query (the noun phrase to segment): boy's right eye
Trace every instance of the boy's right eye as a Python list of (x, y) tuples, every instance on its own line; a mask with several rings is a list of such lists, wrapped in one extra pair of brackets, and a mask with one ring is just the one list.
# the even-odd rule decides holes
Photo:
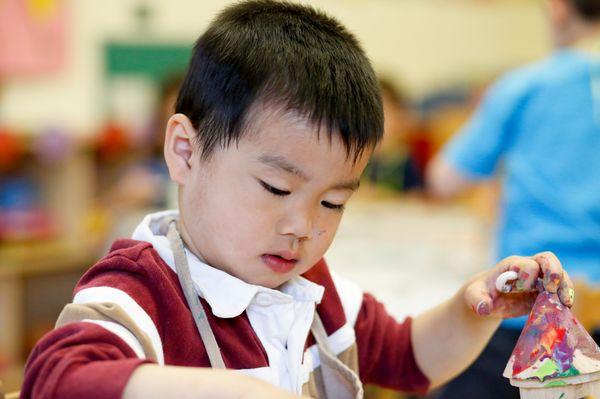
[(260, 183), (263, 188), (269, 192), (277, 196), (286, 196), (290, 194), (290, 192), (285, 190), (281, 190), (274, 187), (261, 180), (259, 180)]

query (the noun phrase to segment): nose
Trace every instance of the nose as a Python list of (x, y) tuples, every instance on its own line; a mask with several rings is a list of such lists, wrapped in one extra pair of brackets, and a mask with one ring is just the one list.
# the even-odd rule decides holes
[(303, 241), (312, 239), (313, 233), (314, 217), (311, 211), (305, 207), (295, 207), (292, 209), (288, 209), (280, 219), (276, 228), (278, 234), (292, 236), (296, 240)]

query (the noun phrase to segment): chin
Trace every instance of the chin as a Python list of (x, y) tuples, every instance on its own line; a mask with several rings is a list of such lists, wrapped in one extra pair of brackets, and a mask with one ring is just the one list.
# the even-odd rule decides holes
[(254, 284), (262, 286), (268, 288), (272, 289), (276, 289), (287, 282), (291, 277), (287, 278), (270, 278), (266, 278), (258, 281), (254, 283)]
[(268, 280), (264, 282), (259, 284), (260, 285), (264, 287), (272, 289), (276, 289), (285, 283), (288, 280), (282, 280), (284, 281), (279, 280), (275, 281), (271, 280)]

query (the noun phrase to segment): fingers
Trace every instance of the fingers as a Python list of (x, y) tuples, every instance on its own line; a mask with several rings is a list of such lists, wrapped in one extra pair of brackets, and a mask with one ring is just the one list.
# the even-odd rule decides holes
[[(494, 270), (479, 276), (466, 288), (464, 296), (467, 303), (476, 314), (483, 316), (488, 316), (492, 314), (501, 314), (505, 317), (510, 317), (514, 314), (523, 314), (530, 309), (538, 291), (542, 289), (537, 282), (541, 281), (545, 290), (551, 293), (556, 293), (564, 305), (571, 307), (574, 301), (574, 294), (573, 283), (557, 258), (552, 252), (543, 252), (530, 257), (512, 256), (501, 261)], [(502, 309), (503, 305), (508, 309)]]
[(560, 286), (563, 279), (563, 269), (561, 264), (557, 257), (552, 252), (544, 252), (533, 256), (533, 258), (538, 264), (543, 273), (543, 280), (544, 288), (549, 292), (556, 293)]
[(492, 308), (492, 299), (489, 294), (485, 281), (481, 279), (476, 280), (467, 287), (464, 294), (465, 300), (471, 309), (477, 314), (481, 316), (486, 316), (490, 315)]
[(506, 286), (501, 291), (505, 293), (510, 292), (526, 292), (535, 290), (536, 281), (540, 273), (540, 267), (536, 261), (529, 257), (512, 256), (503, 260), (500, 262), (501, 270), (505, 270), (514, 272), (517, 274), (517, 278), (513, 282)]
[(543, 273), (543, 281), (545, 289), (549, 292), (558, 294), (559, 298), (563, 304), (569, 307), (573, 306), (574, 300), (574, 286), (567, 272), (565, 271), (557, 257), (551, 252), (545, 252), (535, 255), (533, 258), (538, 264)]
[(565, 306), (572, 307), (574, 303), (574, 286), (567, 272), (563, 269), (563, 277), (560, 283), (558, 290), (558, 295), (561, 301)]
[(506, 271), (498, 276), (495, 283), (496, 291), (506, 293), (512, 291), (513, 287), (513, 282), (518, 279), (518, 273), (514, 271)]

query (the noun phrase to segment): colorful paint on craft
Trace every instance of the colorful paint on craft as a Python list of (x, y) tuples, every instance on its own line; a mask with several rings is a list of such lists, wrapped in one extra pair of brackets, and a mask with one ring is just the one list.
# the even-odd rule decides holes
[(577, 321), (569, 309), (562, 304), (556, 293), (542, 291), (537, 298), (526, 325), (516, 345), (505, 373), (506, 377), (524, 380), (535, 379), (542, 381), (569, 377), (581, 374), (600, 371), (600, 349), (586, 331)]
[(545, 387), (557, 387), (566, 386), (567, 384), (565, 381), (561, 380), (555, 380), (557, 381), (552, 381), (546, 384)]
[(536, 377), (542, 381), (548, 376), (557, 374), (560, 370), (558, 366), (554, 361), (550, 359), (546, 359), (542, 364), (533, 374)]

